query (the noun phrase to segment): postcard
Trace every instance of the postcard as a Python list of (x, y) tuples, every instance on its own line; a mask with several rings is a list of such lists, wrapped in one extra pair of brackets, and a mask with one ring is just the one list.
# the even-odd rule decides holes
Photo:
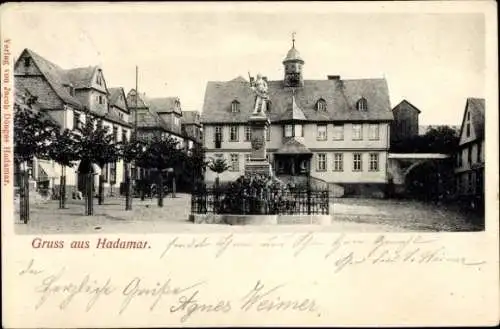
[(1, 5), (1, 130), (3, 326), (7, 328), (106, 328), (184, 326), (395, 326), (494, 325), (499, 323), (498, 144), (498, 43), (496, 3), (492, 1), (400, 2), (238, 2), (8, 3)]

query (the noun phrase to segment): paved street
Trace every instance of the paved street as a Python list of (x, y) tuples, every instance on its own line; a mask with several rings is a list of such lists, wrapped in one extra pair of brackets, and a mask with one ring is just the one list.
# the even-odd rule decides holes
[(124, 211), (124, 198), (107, 199), (100, 207), (95, 201), (95, 216), (84, 216), (84, 200), (68, 200), (67, 209), (58, 210), (58, 202), (38, 200), (31, 204), (30, 222), (26, 225), (19, 222), (19, 213), (15, 214), (15, 229), (18, 234), (79, 233), (167, 233), (248, 232), (297, 231), (340, 232), (386, 232), (431, 231), (467, 231), (476, 229), (467, 220), (466, 216), (455, 211), (415, 201), (378, 200), (374, 199), (336, 199), (333, 205), (333, 222), (330, 226), (308, 225), (242, 226), (208, 225), (196, 225), (187, 221), (190, 209), (190, 194), (178, 194), (176, 198), (165, 197), (163, 209), (156, 206), (157, 199), (141, 201), (134, 198), (133, 211)]

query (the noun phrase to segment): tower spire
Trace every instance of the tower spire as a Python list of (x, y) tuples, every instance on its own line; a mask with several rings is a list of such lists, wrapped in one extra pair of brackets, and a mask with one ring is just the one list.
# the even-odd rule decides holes
[(295, 38), (296, 32), (292, 32), (292, 48), (295, 48)]

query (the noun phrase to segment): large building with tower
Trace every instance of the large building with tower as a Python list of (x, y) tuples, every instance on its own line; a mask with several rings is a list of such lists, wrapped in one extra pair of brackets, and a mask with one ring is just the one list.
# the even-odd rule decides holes
[[(293, 45), (282, 62), (284, 74), (283, 79), (271, 81), (264, 77), (268, 88), (268, 97), (266, 114), (271, 124), (267, 130), (267, 158), (272, 166), (273, 174), (284, 181), (293, 181), (300, 184), (309, 173), (311, 181), (326, 182), (331, 188), (346, 194), (354, 194), (366, 191), (381, 191), (388, 181), (386, 166), (390, 141), (390, 124), (393, 118), (386, 79), (343, 79), (337, 75), (329, 75), (323, 80), (308, 80), (305, 76), (306, 61), (300, 56), (293, 40)], [(252, 88), (254, 81), (238, 77), (229, 81), (211, 81), (207, 83), (201, 120), (203, 124), (203, 143), (206, 148), (208, 158), (224, 158), (232, 168), (219, 176), (222, 181), (231, 181), (244, 174), (245, 163), (250, 160), (251, 148), (251, 128), (247, 122), (254, 112), (256, 98)], [(214, 182), (216, 174), (207, 170), (206, 182)]]

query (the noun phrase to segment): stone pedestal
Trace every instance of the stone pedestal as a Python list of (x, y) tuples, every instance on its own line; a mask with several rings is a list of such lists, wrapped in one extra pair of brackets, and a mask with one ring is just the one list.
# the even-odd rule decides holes
[(251, 128), (251, 143), (252, 149), (250, 159), (245, 165), (245, 175), (260, 174), (271, 175), (272, 171), (271, 166), (266, 157), (267, 153), (266, 133), (269, 128), (270, 122), (266, 115), (262, 111), (258, 114), (251, 116), (248, 122)]

